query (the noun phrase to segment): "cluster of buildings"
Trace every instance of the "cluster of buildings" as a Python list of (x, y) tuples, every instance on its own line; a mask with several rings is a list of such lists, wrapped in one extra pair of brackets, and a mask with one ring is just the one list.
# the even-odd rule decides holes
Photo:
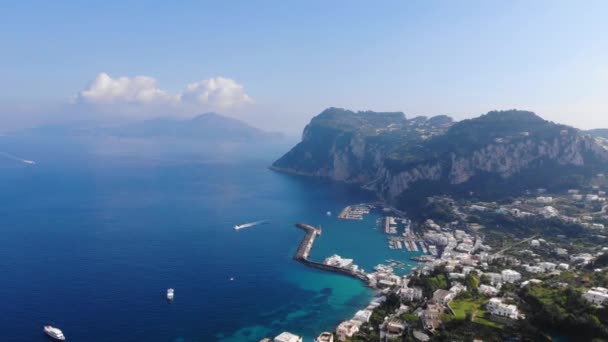
[(303, 338), (297, 335), (293, 334), (289, 332), (282, 332), (282, 333), (273, 338), (274, 339), (266, 338), (265, 338), (259, 341), (261, 342), (303, 342)]
[[(602, 222), (608, 221), (608, 205), (604, 205), (607, 201), (606, 192), (596, 187), (593, 193), (581, 194), (579, 189), (572, 189), (568, 190), (568, 196), (538, 196), (530, 200), (517, 200), (508, 205), (498, 205), (494, 203), (471, 204), (467, 209), (471, 212), (492, 212), (505, 215), (511, 215), (518, 218), (528, 217), (535, 215), (539, 215), (545, 218), (559, 218), (565, 222), (579, 224), (585, 227), (598, 230), (604, 230), (606, 225)], [(593, 212), (589, 208), (588, 212), (569, 216), (562, 213), (562, 211), (567, 212), (573, 210), (567, 210), (568, 207), (576, 207), (578, 211), (581, 207), (581, 203), (590, 208), (596, 203), (601, 203), (603, 206), (601, 212)], [(547, 191), (544, 189), (537, 189), (537, 193), (542, 194)], [(601, 217), (601, 222), (595, 222), (598, 213)]]
[(489, 247), (483, 245), (481, 239), (473, 236), (460, 229), (453, 230), (446, 228), (443, 229), (430, 220), (425, 223), (430, 229), (424, 232), (423, 239), (430, 254), (436, 257), (440, 257), (445, 260), (448, 259), (470, 259), (471, 255), (476, 251), (482, 251), (489, 250)]
[(374, 309), (381, 305), (387, 298), (384, 296), (378, 296), (373, 299), (366, 308), (358, 311), (355, 314), (351, 319), (344, 321), (339, 324), (336, 329), (336, 334), (339, 341), (343, 341), (347, 339), (345, 338), (351, 337), (359, 331), (361, 326), (369, 321)]
[[(553, 274), (557, 275), (573, 267), (590, 263), (597, 255), (589, 253), (568, 253), (567, 246), (558, 242), (548, 242), (540, 238), (529, 238), (507, 253), (503, 249), (492, 255), (492, 248), (483, 244), (482, 236), (477, 232), (482, 226), (466, 222), (464, 218), (472, 212), (490, 212), (522, 218), (538, 215), (548, 218), (556, 217), (563, 220), (600, 230), (605, 226), (598, 220), (598, 213), (574, 214), (572, 210), (566, 209), (567, 201), (578, 200), (590, 202), (605, 201), (605, 193), (598, 190), (596, 194), (580, 194), (578, 190), (569, 190), (570, 200), (560, 196), (538, 196), (530, 200), (520, 200), (508, 205), (499, 205), (495, 203), (477, 203), (467, 207), (455, 206), (454, 212), (464, 220), (441, 226), (429, 219), (422, 224), (422, 231), (415, 234), (409, 228), (404, 235), (409, 239), (417, 242), (428, 255), (418, 259), (423, 260), (416, 272), (421, 276), (433, 274), (438, 267), (445, 271), (450, 286), (433, 291), (431, 298), (425, 298), (423, 288), (409, 285), (408, 278), (396, 275), (390, 266), (378, 265), (373, 273), (365, 274), (369, 285), (377, 289), (397, 293), (403, 302), (418, 305), (411, 308), (411, 312), (417, 315), (423, 328), (431, 333), (441, 326), (441, 317), (450, 311), (450, 302), (466, 289), (467, 277), (474, 271), (482, 282), (477, 289), (478, 293), (488, 298), (484, 308), (491, 318), (503, 322), (524, 318), (514, 300), (501, 296), (501, 288), (506, 284), (515, 284), (521, 287), (542, 283), (537, 277), (545, 279)], [(387, 299), (383, 295), (375, 298), (366, 308), (358, 311), (351, 319), (341, 322), (335, 329), (337, 340), (342, 341), (358, 333), (362, 325), (369, 322), (374, 310)], [(394, 314), (389, 315), (380, 327), (382, 336), (391, 337), (401, 336), (408, 329), (408, 325), (400, 319), (398, 313), (406, 306), (402, 305)], [(593, 305), (608, 304), (608, 288), (594, 287), (583, 293), (583, 298)], [(325, 260), (324, 264), (346, 269), (359, 270), (352, 260), (333, 255)], [(382, 221), (385, 234), (396, 234), (397, 218), (387, 217)], [(334, 341), (331, 333), (324, 333), (315, 340), (319, 342)], [(424, 340), (429, 336), (417, 330), (413, 332), (417, 339)], [(601, 208), (608, 221), (607, 205)], [(561, 209), (572, 216), (560, 214)], [(526, 262), (519, 261), (521, 255)], [(589, 204), (583, 208), (592, 208)], [(409, 220), (407, 226), (411, 228)]]
[(375, 272), (367, 274), (368, 282), (369, 286), (374, 288), (381, 289), (390, 288), (395, 286), (399, 286), (404, 282), (403, 277), (395, 274), (393, 268), (389, 266), (382, 265), (378, 265), (374, 267)]

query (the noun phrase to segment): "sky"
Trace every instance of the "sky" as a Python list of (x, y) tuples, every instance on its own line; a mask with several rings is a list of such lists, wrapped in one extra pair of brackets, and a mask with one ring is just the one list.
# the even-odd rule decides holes
[(306, 122), (329, 106), (356, 110), (403, 111), (408, 116), (447, 114), (457, 119), (473, 117), (492, 110), (517, 108), (534, 111), (546, 119), (583, 128), (608, 127), (608, 1), (289, 1), (7, 1), (0, 1), (0, 131), (52, 123), (66, 123), (91, 120), (110, 123), (166, 116), (185, 118), (210, 111), (236, 117), (263, 129), (299, 135)]

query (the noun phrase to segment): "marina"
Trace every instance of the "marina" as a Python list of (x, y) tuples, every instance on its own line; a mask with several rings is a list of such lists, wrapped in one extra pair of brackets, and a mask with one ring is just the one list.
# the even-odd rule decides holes
[(339, 215), (338, 217), (341, 219), (352, 220), (363, 220), (363, 216), (370, 213), (371, 207), (370, 205), (362, 204), (354, 205), (345, 207)]

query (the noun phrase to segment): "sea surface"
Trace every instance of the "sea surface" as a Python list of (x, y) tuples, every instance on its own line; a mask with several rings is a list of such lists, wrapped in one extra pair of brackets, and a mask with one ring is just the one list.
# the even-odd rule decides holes
[[(367, 215), (364, 221), (347, 221), (336, 219), (343, 206), (376, 200), (370, 193), (346, 185), (282, 174), (269, 170), (268, 166), (284, 150), (269, 150), (254, 156), (212, 159), (191, 153), (150, 155), (146, 153), (105, 153), (77, 143), (44, 141), (24, 142), (1, 137), (0, 145), (2, 152), (37, 162), (32, 166), (13, 158), (0, 157), (0, 329), (3, 341), (49, 341), (42, 333), (43, 325), (50, 323), (62, 329), (69, 341), (256, 341), (265, 336), (272, 337), (285, 330), (302, 335), (310, 342), (320, 331), (329, 330), (367, 304), (375, 293), (357, 280), (308, 268), (291, 259), (304, 233), (293, 226), (299, 222), (322, 226), (323, 233), (314, 246), (312, 258), (320, 261), (334, 253), (350, 258), (367, 270), (389, 258), (407, 261), (409, 252), (388, 250), (385, 234), (376, 229), (377, 214)], [(233, 225), (267, 219), (268, 223), (235, 232)], [(168, 304), (164, 295), (169, 287), (175, 288), (175, 301)]]

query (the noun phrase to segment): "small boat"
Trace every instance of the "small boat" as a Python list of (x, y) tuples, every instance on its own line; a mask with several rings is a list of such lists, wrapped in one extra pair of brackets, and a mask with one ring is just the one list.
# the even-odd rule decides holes
[(230, 281), (234, 281), (234, 277), (232, 277), (231, 276)]
[(326, 214), (327, 216), (331, 216), (332, 214), (332, 212), (331, 211), (327, 211)]
[(174, 299), (174, 290), (173, 288), (169, 288), (167, 291), (167, 299), (171, 301), (172, 300)]
[(44, 331), (47, 335), (56, 340), (64, 341), (65, 339), (65, 337), (61, 330), (50, 325), (46, 325), (45, 327), (44, 325)]

